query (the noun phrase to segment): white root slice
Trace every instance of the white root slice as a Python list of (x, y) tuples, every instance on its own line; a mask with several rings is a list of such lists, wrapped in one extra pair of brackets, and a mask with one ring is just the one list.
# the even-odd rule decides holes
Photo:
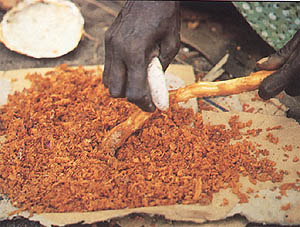
[(84, 20), (77, 6), (72, 1), (66, 0), (24, 0), (17, 5), (5, 14), (1, 23), (1, 42), (9, 49), (25, 55), (37, 58), (53, 58), (61, 56), (75, 49), (80, 41), (83, 34)]
[(166, 79), (160, 61), (157, 57), (154, 57), (148, 67), (148, 81), (151, 93), (153, 103), (158, 109), (164, 111), (168, 110), (169, 106), (169, 97), (168, 90), (166, 82)]

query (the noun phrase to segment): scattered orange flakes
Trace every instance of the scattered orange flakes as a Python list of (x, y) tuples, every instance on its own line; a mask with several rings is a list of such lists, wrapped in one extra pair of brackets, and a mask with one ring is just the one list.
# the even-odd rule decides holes
[(289, 155), (285, 153), (284, 156), (284, 157), (289, 158)]
[(291, 208), (291, 204), (289, 203), (285, 205), (283, 205), (281, 206), (281, 210), (284, 210), (285, 211), (290, 209)]
[(274, 136), (272, 133), (268, 133), (266, 137), (267, 140), (272, 143), (277, 144), (279, 142), (279, 138)]
[(300, 178), (300, 171), (298, 171), (296, 172), (299, 178)]
[(262, 145), (263, 144), (256, 143), (254, 144), (258, 147), (261, 147)]
[(273, 127), (269, 127), (265, 130), (267, 131), (278, 130), (282, 128), (282, 126), (280, 125), (278, 125)]
[(102, 82), (101, 72), (80, 68), (72, 69), (64, 65), (47, 73), (45, 77), (36, 73), (30, 74), (26, 77), (31, 80), (31, 87), (8, 97), (8, 103), (0, 107), (0, 135), (6, 137), (6, 141), (1, 143), (0, 156), (0, 192), (7, 194), (13, 204), (21, 209), (36, 213), (47, 212), (78, 212), (178, 204), (210, 204), (215, 193), (230, 186), (241, 202), (248, 202), (247, 195), (239, 190), (242, 186), (239, 180), (241, 176), (248, 176), (251, 182), (263, 181), (282, 182), (285, 172), (277, 169), (275, 162), (264, 157), (260, 160), (256, 156), (256, 146), (248, 140), (232, 141), (232, 138), (243, 137), (239, 129), (251, 126), (252, 122), (239, 122), (238, 116), (232, 117), (229, 122), (231, 129), (226, 129), (224, 125), (204, 125), (201, 113), (194, 114), (191, 109), (185, 109), (172, 102), (169, 111), (165, 112), (156, 111), (140, 130), (131, 135), (114, 157), (101, 150), (102, 141), (107, 132), (128, 118), (138, 108), (124, 99), (111, 98)]
[(257, 136), (262, 132), (262, 129), (250, 129), (252, 130), (247, 130), (247, 131), (246, 135)]
[(242, 107), (242, 111), (245, 112), (253, 113), (255, 109), (253, 108), (255, 107), (248, 108), (251, 106), (248, 104), (243, 104)]
[(255, 191), (253, 189), (249, 187), (246, 192), (249, 194), (251, 194)]
[(253, 184), (254, 185), (258, 184), (257, 183), (257, 180), (253, 178), (250, 176), (249, 177), (249, 182)]
[(224, 206), (222, 207), (227, 206), (229, 205), (229, 203), (228, 199), (224, 198), (223, 197), (223, 201), (221, 205), (219, 206)]
[(239, 117), (238, 115), (234, 115), (229, 119), (228, 123), (232, 130), (232, 133), (233, 139), (237, 140), (242, 139), (242, 135), (239, 130), (244, 128), (249, 127), (252, 125), (252, 121), (250, 120), (246, 122), (241, 122), (239, 121)]
[(293, 162), (298, 162), (299, 160), (300, 159), (296, 156), (293, 158)]
[(237, 195), (240, 200), (239, 199), (239, 203), (247, 203), (248, 201), (247, 195), (244, 193), (240, 191), (241, 186), (242, 187), (241, 183), (237, 182), (238, 183), (233, 182), (232, 185), (232, 192)]
[(256, 151), (256, 155), (258, 158), (260, 154), (264, 156), (268, 156), (270, 152), (268, 151), (270, 150), (264, 149), (259, 149), (257, 150)]
[(292, 145), (285, 145), (282, 149), (285, 151), (292, 151), (293, 149)]
[(280, 194), (286, 196), (287, 196), (286, 191), (289, 190), (294, 189), (296, 191), (300, 191), (300, 186), (297, 186), (296, 183), (286, 183), (280, 186)]

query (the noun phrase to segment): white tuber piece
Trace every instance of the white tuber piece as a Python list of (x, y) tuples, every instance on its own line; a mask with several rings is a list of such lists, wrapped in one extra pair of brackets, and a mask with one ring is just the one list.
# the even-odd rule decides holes
[(63, 55), (71, 51), (76, 48), (80, 41), (84, 31), (84, 19), (79, 9), (72, 1), (66, 0), (23, 0), (4, 15), (0, 25), (0, 40), (8, 49), (36, 58), (55, 58)]
[(153, 103), (158, 109), (164, 111), (168, 110), (169, 106), (169, 97), (168, 90), (166, 82), (166, 79), (160, 61), (157, 57), (154, 57), (148, 67), (148, 81), (151, 93)]

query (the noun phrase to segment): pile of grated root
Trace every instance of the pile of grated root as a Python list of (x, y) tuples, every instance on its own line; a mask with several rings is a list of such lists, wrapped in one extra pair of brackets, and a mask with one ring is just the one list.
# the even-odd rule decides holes
[(102, 83), (102, 74), (100, 70), (87, 70), (82, 67), (72, 69), (63, 65), (43, 76), (36, 73), (26, 75), (31, 81), (31, 87), (9, 96), (9, 103), (0, 108), (0, 135), (6, 137), (0, 146), (0, 191), (8, 196), (15, 206), (35, 213), (48, 212), (77, 212), (178, 204), (210, 204), (214, 193), (229, 187), (240, 198), (240, 202), (247, 202), (247, 195), (239, 191), (240, 185), (239, 180), (240, 176), (248, 176), (251, 182), (262, 181), (281, 182), (285, 172), (276, 169), (274, 162), (264, 157), (257, 157), (257, 148), (248, 140), (230, 141), (240, 135), (239, 130), (252, 124), (239, 122), (237, 117), (230, 119), (231, 128), (226, 129), (224, 125), (204, 125), (200, 113), (194, 114), (192, 110), (180, 108), (177, 104), (172, 103), (168, 112), (156, 111), (151, 119), (144, 124), (143, 128), (132, 135), (113, 157), (101, 150), (102, 139), (109, 130), (127, 118), (138, 108), (124, 99), (111, 98)]

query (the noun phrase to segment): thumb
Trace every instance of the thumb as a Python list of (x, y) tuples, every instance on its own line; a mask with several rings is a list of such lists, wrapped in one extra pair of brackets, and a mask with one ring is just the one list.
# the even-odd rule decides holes
[(258, 92), (259, 96), (265, 100), (269, 99), (275, 96), (288, 87), (290, 83), (290, 81), (292, 81), (294, 77), (294, 72), (293, 68), (289, 68), (289, 65), (286, 64), (281, 68), (277, 71), (263, 80), (259, 87), (259, 91)]
[(298, 31), (297, 31), (293, 38), (283, 47), (277, 52), (273, 54), (266, 58), (264, 58), (258, 61), (257, 64), (256, 64), (259, 69), (264, 70), (274, 70), (278, 69), (287, 61), (299, 44), (300, 42), (300, 30)]

